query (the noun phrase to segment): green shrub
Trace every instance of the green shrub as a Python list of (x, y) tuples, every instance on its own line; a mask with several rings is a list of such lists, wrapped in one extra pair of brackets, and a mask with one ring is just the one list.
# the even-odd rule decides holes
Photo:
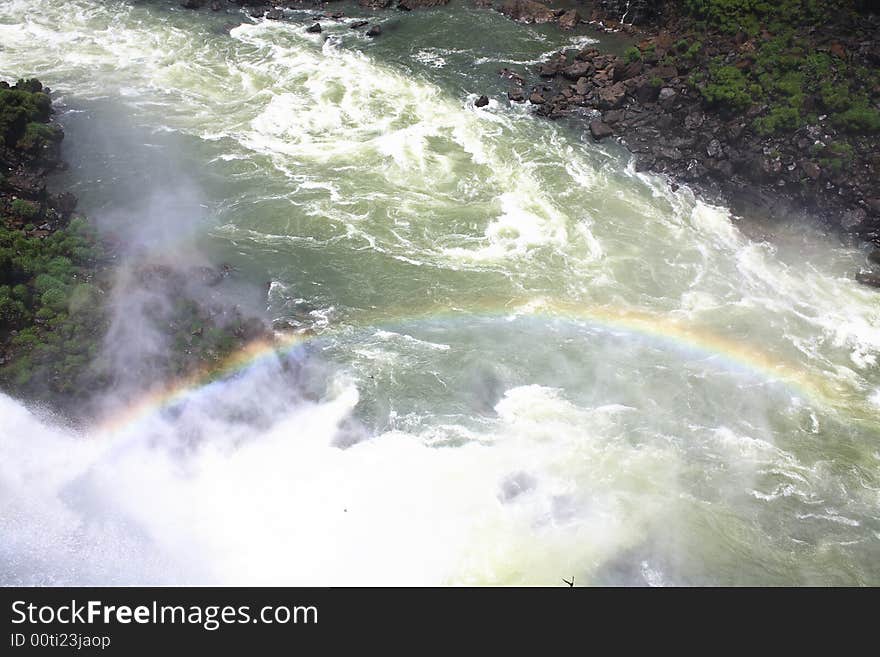
[(51, 113), (51, 102), (48, 96), (41, 92), (34, 92), (27, 90), (35, 87), (24, 82), (25, 88), (0, 89), (0, 146), (15, 144), (27, 131), (30, 124), (40, 124), (48, 121)]
[(819, 97), (824, 107), (830, 112), (844, 112), (852, 106), (853, 102), (848, 86), (840, 83), (830, 82), (820, 85)]
[(99, 292), (96, 287), (88, 283), (82, 283), (75, 286), (70, 294), (69, 307), (69, 311), (71, 315), (75, 315), (81, 312), (90, 312), (96, 305), (98, 300)]
[(753, 101), (748, 80), (741, 70), (733, 66), (715, 66), (710, 68), (710, 81), (701, 89), (702, 94), (708, 103), (737, 111), (742, 111), (748, 108)]
[(36, 217), (39, 213), (39, 206), (35, 203), (21, 199), (17, 199), (11, 202), (10, 209), (16, 215), (24, 219), (31, 219)]
[(633, 46), (627, 49), (624, 53), (624, 58), (628, 63), (632, 63), (641, 60), (642, 54), (638, 47)]
[(869, 133), (880, 132), (880, 111), (865, 105), (859, 105), (837, 115), (832, 118), (832, 122), (836, 125), (847, 131), (857, 133)]
[(34, 152), (39, 150), (49, 143), (59, 140), (61, 136), (61, 132), (59, 128), (50, 124), (34, 122), (30, 122), (26, 126), (23, 136), (17, 141), (17, 146), (24, 150)]
[(60, 288), (52, 288), (41, 294), (41, 302), (44, 307), (48, 307), (57, 312), (66, 309), (68, 304), (68, 297), (64, 290)]
[(780, 105), (775, 107), (766, 115), (755, 120), (755, 127), (758, 132), (763, 135), (767, 135), (780, 132), (797, 129), (801, 123), (801, 118), (800, 113), (797, 108), (789, 105)]
[(683, 54), (684, 57), (690, 59), (695, 59), (699, 53), (702, 49), (703, 45), (701, 41), (695, 41)]
[(701, 19), (710, 27), (732, 34), (742, 31), (752, 35), (757, 34), (763, 22), (775, 32), (798, 21), (827, 19), (840, 3), (817, 0), (685, 0), (682, 3), (686, 11)]

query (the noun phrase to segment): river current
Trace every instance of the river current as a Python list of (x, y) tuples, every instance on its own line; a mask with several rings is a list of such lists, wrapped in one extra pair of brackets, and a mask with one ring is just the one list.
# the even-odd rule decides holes
[[(561, 33), (553, 26), (522, 26), (462, 1), (436, 11), (375, 12), (336, 2), (348, 17), (308, 35), (314, 11), (291, 12), (287, 21), (252, 20), (244, 13), (189, 12), (170, 2), (3, 0), (0, 4), (0, 78), (37, 77), (53, 89), (69, 168), (54, 183), (77, 194), (81, 211), (108, 235), (146, 253), (231, 265), (236, 282), (227, 295), (278, 325), (306, 328), (308, 337), (280, 356), (263, 350), (211, 385), (178, 384), (171, 393), (124, 404), (77, 431), (6, 396), (0, 396), (0, 582), (7, 584), (560, 584), (673, 585), (880, 585), (880, 296), (851, 279), (864, 255), (805, 223), (762, 225), (700, 201), (687, 188), (673, 192), (662, 178), (635, 172), (630, 156), (614, 143), (595, 144), (576, 124), (534, 118), (528, 105), (509, 104), (498, 68), (528, 69), (561, 48), (588, 44), (596, 33)], [(364, 17), (384, 27), (374, 41), (347, 23)], [(302, 369), (295, 393), (281, 363), (292, 357)], [(473, 106), (483, 92), (492, 98), (487, 108)]]

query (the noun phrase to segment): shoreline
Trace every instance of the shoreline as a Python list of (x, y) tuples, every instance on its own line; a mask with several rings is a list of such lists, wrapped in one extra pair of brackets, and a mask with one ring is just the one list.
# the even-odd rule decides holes
[[(699, 198), (729, 207), (735, 216), (749, 215), (769, 224), (786, 219), (810, 221), (851, 240), (866, 253), (865, 264), (853, 277), (865, 285), (880, 287), (880, 44), (880, 15), (839, 12), (829, 24), (818, 24), (818, 18), (780, 18), (772, 14), (740, 30), (681, 12), (662, 0), (643, 0), (637, 2), (554, 0), (461, 0), (477, 8), (492, 10), (522, 24), (555, 24), (565, 32), (584, 26), (602, 33), (621, 32), (639, 41), (622, 56), (591, 47), (565, 50), (530, 71), (499, 70), (507, 85), (507, 102), (532, 104), (535, 114), (552, 120), (565, 119), (597, 141), (614, 138), (636, 157), (636, 170), (666, 175), (673, 190), (687, 184)], [(285, 9), (316, 8), (315, 24), (301, 21), (307, 31), (320, 32), (320, 20), (341, 20), (345, 12), (331, 10), (333, 2), (234, 0), (253, 18), (285, 20)], [(359, 8), (369, 10), (443, 8), (450, 0), (388, 0), (358, 0)], [(206, 0), (182, 1), (184, 8), (222, 11), (225, 5)], [(809, 62), (816, 70), (814, 80), (790, 60), (805, 56), (813, 51)], [(351, 26), (381, 39), (379, 23), (363, 20)], [(478, 108), (489, 102), (488, 90), (476, 90)], [(619, 22), (622, 7), (637, 24)]]
[(142, 372), (128, 375), (131, 395), (160, 384), (167, 378), (184, 376), (218, 362), (252, 342), (272, 338), (266, 320), (245, 314), (239, 307), (217, 302), (210, 292), (235, 274), (231, 266), (166, 263), (159, 253), (141, 257), (122, 257), (122, 247), (98, 232), (89, 220), (76, 212), (77, 197), (69, 191), (49, 192), (48, 177), (67, 168), (60, 151), (64, 132), (56, 117), (50, 90), (36, 79), (24, 79), (12, 84), (0, 80), (0, 390), (31, 403), (42, 404), (74, 423), (91, 414), (98, 396), (112, 387), (119, 389), (119, 369), (105, 343), (112, 331), (115, 319), (129, 308), (120, 307), (120, 298), (133, 292), (176, 300), (172, 307), (158, 314), (154, 324), (168, 345), (165, 353), (150, 354)]

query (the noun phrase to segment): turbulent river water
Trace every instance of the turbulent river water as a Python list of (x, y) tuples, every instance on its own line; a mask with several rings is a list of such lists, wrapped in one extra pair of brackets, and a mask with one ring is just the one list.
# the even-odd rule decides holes
[[(310, 11), (283, 22), (181, 10), (175, 2), (4, 0), (0, 5), (0, 77), (36, 76), (54, 89), (70, 169), (56, 182), (80, 196), (80, 209), (110, 236), (149, 254), (231, 263), (237, 283), (227, 294), (273, 321), (308, 327), (311, 335), (280, 356), (264, 350), (245, 357), (236, 371), (208, 385), (179, 384), (75, 430), (6, 396), (0, 397), (0, 577), (4, 584), (171, 583), (296, 584), (557, 584), (574, 574), (579, 584), (880, 584), (880, 295), (851, 281), (863, 255), (804, 225), (761, 227), (634, 170), (627, 154), (612, 144), (595, 145), (573, 126), (532, 117), (528, 105), (508, 105), (497, 68), (530, 66), (562, 47), (586, 43), (587, 36), (522, 26), (463, 2), (438, 11), (376, 13), (339, 3), (350, 17), (309, 35)], [(371, 41), (345, 22), (364, 16), (383, 25), (383, 36)], [(302, 367), (296, 392), (280, 363), (293, 358)], [(494, 97), (486, 109), (472, 105), (484, 91)]]

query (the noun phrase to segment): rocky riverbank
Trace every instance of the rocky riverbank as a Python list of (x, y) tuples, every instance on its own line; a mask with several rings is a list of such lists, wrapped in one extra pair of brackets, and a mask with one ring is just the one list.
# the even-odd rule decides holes
[[(710, 198), (731, 204), (734, 210), (776, 218), (806, 210), (827, 224), (875, 245), (857, 278), (867, 284), (880, 284), (880, 275), (869, 267), (880, 262), (880, 138), (880, 15), (857, 11), (854, 3), (846, 3), (834, 13), (743, 15), (708, 15), (676, 9), (669, 3), (653, 3), (655, 11), (646, 14), (640, 41), (622, 57), (608, 55), (593, 48), (561, 53), (539, 67), (527, 81), (513, 72), (503, 71), (513, 82), (508, 98), (535, 104), (537, 113), (551, 118), (584, 117), (595, 140), (616, 137), (637, 155), (636, 168), (668, 174), (675, 184), (686, 183)], [(607, 17), (602, 26), (615, 25)]]
[[(532, 71), (502, 70), (509, 102), (530, 102), (537, 114), (554, 119), (573, 119), (596, 140), (616, 138), (637, 155), (636, 169), (667, 174), (674, 188), (684, 183), (709, 200), (729, 204), (737, 213), (776, 219), (808, 213), (830, 227), (869, 243), (865, 268), (855, 276), (866, 284), (880, 285), (880, 77), (880, 20), (875, 3), (853, 0), (824, 3), (784, 0), (773, 5), (715, 0), (597, 0), (572, 3), (561, 0), (465, 0), (525, 24), (556, 23), (560, 29), (621, 30), (631, 34), (636, 44), (621, 57), (593, 48), (561, 52)], [(285, 19), (285, 8), (319, 7), (323, 10), (305, 30), (321, 31), (320, 20), (340, 20), (344, 13), (330, 10), (325, 3), (296, 0), (268, 4), (260, 0), (232, 0), (232, 5), (247, 5), (252, 16)], [(446, 5), (447, 0), (358, 0), (361, 8), (405, 10)], [(227, 6), (218, 1), (184, 0), (184, 7), (219, 10)], [(370, 36), (380, 36), (380, 26), (361, 20), (351, 27), (367, 29)]]
[[(120, 269), (115, 250), (99, 237), (85, 218), (75, 215), (76, 199), (70, 192), (52, 193), (47, 187), (47, 177), (65, 167), (60, 150), (64, 132), (54, 120), (50, 91), (34, 78), (11, 84), (0, 81), (0, 389), (18, 397), (44, 402), (74, 418), (82, 414), (90, 398), (114, 385), (120, 370), (106, 348), (106, 337), (114, 321), (113, 292), (120, 290)], [(201, 292), (222, 285), (234, 272), (227, 266), (162, 265), (147, 260), (124, 263), (129, 286), (157, 301), (155, 315), (168, 346), (143, 368), (142, 386), (194, 371), (204, 371), (253, 340), (270, 338), (271, 333), (265, 323)]]

